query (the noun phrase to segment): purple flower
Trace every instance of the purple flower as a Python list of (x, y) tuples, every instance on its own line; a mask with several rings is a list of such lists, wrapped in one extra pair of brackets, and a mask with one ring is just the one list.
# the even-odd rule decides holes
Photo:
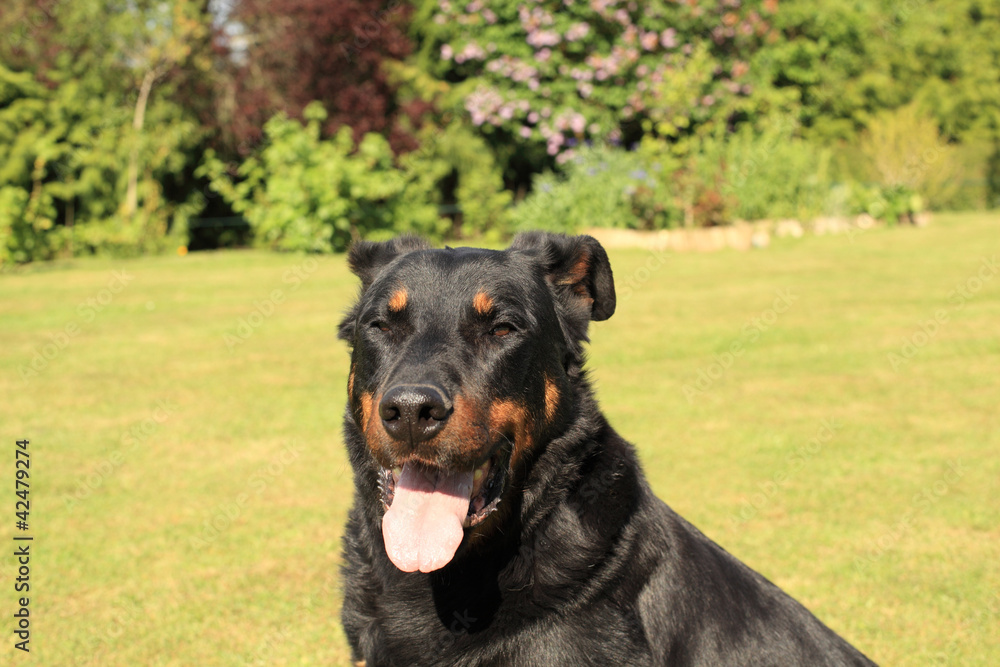
[(579, 22), (572, 25), (567, 31), (565, 35), (565, 39), (570, 42), (576, 41), (585, 37), (589, 34), (590, 28), (589, 24), (583, 22)]
[[(537, 19), (534, 13), (531, 18), (524, 27), (528, 33), (527, 39), (527, 43), (535, 48), (539, 48), (547, 46), (553, 46), (557, 44), (561, 41), (561, 37), (557, 32), (550, 30), (540, 30), (535, 27), (544, 21)], [(551, 17), (548, 17), (546, 24), (551, 23)]]

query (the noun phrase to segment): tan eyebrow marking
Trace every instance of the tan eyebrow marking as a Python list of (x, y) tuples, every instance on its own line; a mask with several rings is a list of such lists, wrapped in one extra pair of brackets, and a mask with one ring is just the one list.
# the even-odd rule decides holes
[(388, 302), (388, 308), (393, 311), (397, 312), (402, 310), (406, 307), (408, 300), (408, 294), (405, 288), (400, 288), (392, 295)]
[(479, 314), (484, 315), (493, 309), (493, 301), (491, 297), (484, 292), (480, 291), (473, 297), (473, 305), (475, 309)]

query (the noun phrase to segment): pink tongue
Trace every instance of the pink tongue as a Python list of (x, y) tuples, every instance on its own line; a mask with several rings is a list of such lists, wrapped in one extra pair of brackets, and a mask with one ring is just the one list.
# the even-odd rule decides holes
[(473, 471), (450, 473), (432, 470), (414, 463), (407, 463), (403, 467), (395, 488), (392, 503), (384, 516), (382, 526), (385, 548), (390, 560), (403, 572), (430, 572), (445, 566), (453, 557), (463, 538), (463, 523), (467, 515), (473, 483)]

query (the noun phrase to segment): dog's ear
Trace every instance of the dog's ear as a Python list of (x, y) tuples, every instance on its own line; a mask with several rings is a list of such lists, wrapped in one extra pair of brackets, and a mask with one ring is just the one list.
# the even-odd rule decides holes
[[(431, 248), (424, 239), (410, 235), (403, 235), (388, 241), (381, 242), (359, 241), (353, 243), (348, 253), (347, 260), (352, 272), (361, 279), (361, 294), (368, 289), (382, 270), (398, 257), (412, 251)], [(338, 326), (338, 339), (349, 341), (353, 340), (358, 307), (356, 302)]]
[(368, 288), (380, 272), (397, 257), (415, 250), (421, 250), (430, 248), (429, 244), (422, 238), (410, 235), (403, 235), (388, 241), (381, 242), (359, 241), (353, 243), (348, 253), (347, 261), (353, 273), (362, 280), (362, 291)]
[(558, 297), (568, 304), (586, 308), (590, 319), (596, 321), (606, 320), (613, 315), (616, 305), (616, 298), (612, 270), (605, 250), (595, 238), (586, 235), (572, 236), (535, 231), (517, 234), (509, 249), (535, 255), (545, 271), (547, 279), (554, 288)]

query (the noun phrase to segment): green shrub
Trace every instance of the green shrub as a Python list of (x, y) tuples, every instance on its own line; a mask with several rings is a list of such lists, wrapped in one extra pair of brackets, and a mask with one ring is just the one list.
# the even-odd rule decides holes
[(0, 266), (6, 267), (12, 264), (52, 258), (59, 244), (52, 232), (54, 209), (51, 199), (41, 188), (35, 189), (35, 196), (31, 197), (26, 189), (10, 186), (0, 187)]
[(667, 185), (675, 163), (667, 157), (662, 161), (648, 159), (640, 153), (603, 147), (581, 149), (565, 164), (563, 176), (547, 172), (535, 178), (532, 193), (512, 211), (513, 224), (518, 229), (535, 229), (570, 232), (589, 227), (610, 227), (636, 229), (659, 229), (675, 226), (680, 223), (680, 212)]
[(724, 168), (722, 193), (733, 201), (732, 212), (734, 217), (747, 220), (791, 218), (810, 220), (824, 213), (832, 184), (829, 172), (830, 152), (795, 136), (793, 123), (788, 121), (775, 123), (758, 134), (747, 127), (704, 149), (707, 155), (719, 155)]
[(890, 224), (901, 222), (914, 223), (916, 215), (922, 212), (925, 208), (924, 200), (921, 196), (905, 185), (889, 185), (852, 183), (849, 187), (848, 213), (855, 214), (865, 213)]
[(914, 103), (891, 111), (885, 111), (875, 116), (859, 139), (858, 148), (863, 159), (859, 176), (864, 180), (878, 186), (889, 201), (919, 194), (931, 209), (936, 209), (954, 199), (962, 184), (964, 172), (956, 146), (950, 144), (942, 135), (937, 124), (931, 117), (920, 112)]
[(436, 183), (441, 176), (431, 159), (417, 155), (396, 165), (389, 143), (380, 134), (368, 133), (356, 147), (346, 126), (330, 140), (320, 140), (320, 125), (327, 113), (317, 102), (305, 109), (306, 126), (279, 114), (265, 124), (266, 145), (259, 156), (251, 157), (238, 168), (236, 182), (227, 174), (226, 167), (210, 150), (197, 174), (209, 176), (212, 188), (223, 196), (236, 212), (243, 214), (252, 228), (256, 244), (278, 250), (318, 252), (342, 251), (356, 238), (384, 239), (405, 231), (440, 238), (448, 224), (438, 216)]
[(445, 191), (446, 201), (457, 205), (459, 225), (449, 235), (464, 238), (475, 237), (498, 241), (508, 232), (508, 210), (511, 200), (511, 193), (505, 189), (502, 174), (487, 143), (462, 122), (453, 122), (443, 128), (429, 126), (421, 137), (422, 144), (419, 150), (403, 156), (400, 160), (401, 165), (410, 171), (424, 174), (437, 179), (436, 189)]

